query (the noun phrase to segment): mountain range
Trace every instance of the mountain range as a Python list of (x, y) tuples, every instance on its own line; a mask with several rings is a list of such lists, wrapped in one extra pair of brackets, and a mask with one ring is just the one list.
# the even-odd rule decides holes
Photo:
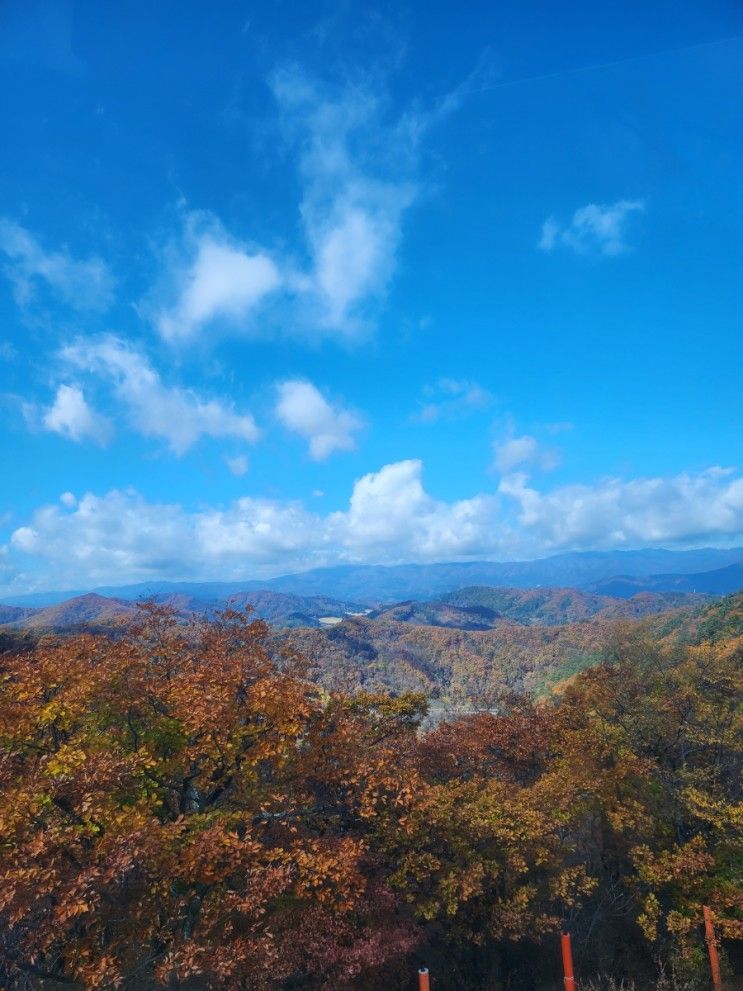
[[(250, 607), (273, 627), (269, 640), (280, 653), (289, 644), (308, 660), (308, 676), (328, 689), (423, 692), (431, 701), (434, 710), (451, 713), (473, 706), (490, 707), (503, 690), (544, 694), (585, 668), (597, 663), (616, 632), (616, 621), (653, 638), (689, 642), (743, 635), (743, 592), (722, 598), (699, 592), (679, 590), (679, 575), (665, 576), (673, 591), (658, 591), (659, 577), (644, 582), (657, 588), (627, 594), (644, 583), (623, 578), (616, 595), (567, 587), (524, 588), (480, 585), (462, 587), (434, 598), (379, 604), (374, 608), (327, 596), (303, 596), (268, 589), (234, 592), (229, 584), (181, 585), (179, 591), (160, 591), (150, 597), (186, 618), (220, 609)], [(0, 650), (32, 645), (40, 633), (101, 632), (117, 635), (137, 613), (137, 601), (90, 592), (49, 606), (0, 605)], [(720, 588), (714, 571), (686, 575), (691, 587)], [(727, 566), (725, 581), (738, 581), (740, 570)]]
[[(301, 626), (322, 626), (321, 619), (337, 622), (346, 616), (362, 615), (362, 608), (353, 603), (346, 603), (323, 596), (305, 597), (264, 590), (219, 596), (201, 597), (183, 592), (154, 594), (149, 601), (168, 606), (184, 617), (202, 614), (208, 615), (219, 609), (238, 609), (250, 607), (255, 618), (263, 619), (271, 625), (286, 628)], [(0, 605), (0, 624), (33, 631), (52, 630), (110, 630), (131, 620), (137, 615), (138, 602), (118, 597), (104, 596), (98, 593), (86, 593), (52, 605), (39, 607)]]
[[(614, 597), (565, 588), (523, 589), (474, 586), (458, 590), (438, 600), (408, 601), (374, 609), (362, 609), (359, 605), (321, 596), (299, 596), (263, 590), (207, 599), (181, 593), (154, 595), (150, 601), (169, 606), (182, 616), (209, 614), (219, 609), (250, 607), (254, 616), (278, 628), (311, 627), (328, 627), (344, 621), (365, 616), (372, 620), (387, 620), (399, 623), (470, 630), (492, 629), (504, 621), (526, 625), (560, 625), (597, 619), (635, 619), (706, 601), (707, 596), (690, 593), (643, 592), (628, 598)], [(54, 630), (109, 630), (134, 619), (138, 602), (88, 593), (50, 606), (40, 607), (0, 605), (0, 624), (33, 631)]]
[(591, 590), (605, 595), (626, 598), (636, 595), (640, 592), (689, 593), (698, 593), (710, 595), (725, 595), (743, 588), (743, 563), (734, 563), (713, 570), (687, 574), (664, 574), (645, 576), (617, 576), (596, 582), (591, 586)]
[(311, 678), (331, 689), (401, 692), (408, 690), (421, 692), (437, 707), (450, 710), (472, 706), (490, 708), (503, 690), (543, 695), (579, 672), (600, 662), (616, 636), (638, 634), (641, 642), (698, 643), (705, 640), (734, 639), (743, 636), (743, 592), (727, 597), (671, 609), (641, 618), (629, 618), (623, 630), (617, 631), (614, 617), (595, 614), (585, 621), (559, 622), (559, 611), (552, 611), (547, 622), (518, 622), (504, 616), (489, 626), (455, 625), (457, 606), (438, 612), (438, 625), (415, 609), (417, 604), (404, 604), (368, 616), (349, 619), (329, 629), (294, 629), (276, 637), (289, 642), (304, 656), (312, 660)]
[(93, 589), (55, 591), (21, 594), (1, 600), (4, 605), (41, 607), (57, 604), (92, 591), (102, 596), (128, 601), (154, 597), (181, 595), (201, 601), (222, 601), (234, 595), (263, 591), (313, 598), (319, 596), (368, 607), (404, 601), (435, 599), (467, 586), (504, 586), (518, 588), (571, 587), (601, 594), (628, 597), (642, 591), (665, 592), (704, 592), (708, 594), (727, 594), (743, 587), (743, 548), (723, 549), (707, 548), (683, 551), (656, 549), (635, 551), (573, 552), (532, 561), (380, 565), (349, 565), (316, 569), (265, 580), (250, 579), (231, 582), (152, 581), (122, 586), (104, 586)]

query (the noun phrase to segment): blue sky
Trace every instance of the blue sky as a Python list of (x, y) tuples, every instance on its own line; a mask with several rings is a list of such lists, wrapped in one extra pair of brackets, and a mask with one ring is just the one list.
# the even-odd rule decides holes
[(743, 118), (743, 8), (738, 2), (504, 3), (126, 3), (7, 0), (0, 8), (0, 327), (0, 441), (4, 471), (0, 502), (0, 592), (153, 578), (259, 577), (330, 563), (528, 558), (571, 549), (730, 546), (743, 540), (741, 376), (743, 276)]

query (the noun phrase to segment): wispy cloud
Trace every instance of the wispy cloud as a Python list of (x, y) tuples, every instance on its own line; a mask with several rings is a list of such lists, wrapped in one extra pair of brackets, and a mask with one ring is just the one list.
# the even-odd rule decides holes
[(19, 357), (19, 353), (16, 347), (9, 341), (0, 341), (0, 362), (11, 364), (17, 361)]
[(408, 115), (390, 120), (383, 94), (367, 86), (353, 85), (333, 92), (294, 67), (285, 67), (274, 73), (271, 83), (286, 138), (298, 153), (298, 166), (303, 188), (300, 212), (311, 262), (308, 287), (319, 305), (317, 316), (326, 327), (337, 332), (352, 333), (358, 329), (364, 303), (384, 290), (391, 275), (401, 236), (402, 217), (417, 195), (416, 173), (421, 132)]
[(66, 248), (48, 249), (27, 229), (7, 218), (0, 218), (0, 254), (6, 258), (2, 270), (12, 283), (15, 299), (20, 307), (25, 308), (35, 302), (41, 290), (45, 289), (76, 311), (104, 311), (113, 301), (114, 280), (105, 263), (97, 256), (81, 259), (75, 258)]
[(45, 429), (62, 435), (76, 442), (90, 440), (102, 445), (108, 441), (112, 433), (112, 426), (109, 420), (91, 408), (79, 386), (63, 384), (59, 386), (53, 404), (43, 413), (42, 422)]
[(336, 451), (350, 451), (356, 447), (355, 435), (363, 425), (362, 420), (353, 413), (330, 403), (312, 383), (304, 380), (290, 380), (279, 384), (276, 411), (277, 417), (285, 428), (300, 435), (308, 441), (310, 457), (317, 461), (325, 460)]
[(570, 421), (558, 421), (545, 424), (544, 429), (549, 433), (554, 435), (572, 431), (574, 428), (574, 424)]
[[(544, 443), (532, 434), (519, 432), (514, 418), (510, 415), (506, 415), (501, 422), (501, 434), (492, 444), (493, 458), (491, 470), (505, 477), (516, 471), (525, 472), (551, 472), (561, 463), (562, 453), (560, 449)], [(567, 423), (545, 424), (542, 429), (551, 434), (558, 433), (570, 427)]]
[(542, 471), (550, 471), (557, 467), (561, 461), (560, 453), (557, 449), (544, 446), (532, 435), (525, 434), (509, 436), (494, 443), (493, 448), (493, 466), (495, 470), (504, 475), (508, 475), (517, 469), (528, 470), (536, 469)]
[(486, 408), (492, 404), (494, 398), (487, 390), (475, 382), (448, 378), (442, 378), (435, 384), (424, 388), (424, 401), (419, 404), (419, 408), (411, 417), (414, 423), (429, 424), (448, 419), (455, 419)]
[(225, 459), (231, 473), (236, 477), (242, 477), (247, 474), (249, 467), (249, 461), (246, 455), (236, 455), (236, 456)]
[(632, 215), (643, 212), (645, 208), (644, 200), (621, 200), (611, 204), (589, 204), (576, 210), (568, 224), (562, 224), (551, 217), (545, 221), (538, 247), (542, 250), (548, 252), (561, 248), (567, 248), (579, 253), (593, 252), (606, 256), (616, 256), (629, 250), (628, 232)]
[(218, 328), (234, 333), (267, 332), (354, 340), (369, 330), (395, 270), (405, 215), (425, 185), (421, 178), (421, 151), (427, 131), (458, 107), (467, 88), (459, 87), (429, 110), (411, 106), (394, 113), (387, 95), (384, 77), (368, 75), (363, 80), (330, 87), (292, 65), (276, 69), (269, 80), (277, 117), (272, 133), (294, 161), (299, 179), (299, 238), (295, 240), (278, 231), (273, 247), (245, 243), (231, 236), (216, 217), (201, 210), (185, 215), (183, 232), (169, 243), (161, 260), (166, 273), (144, 308), (161, 336), (172, 343), (188, 343)]
[(265, 251), (251, 247), (230, 237), (216, 218), (205, 212), (192, 212), (185, 217), (182, 240), (168, 248), (167, 255), (170, 266), (166, 283), (158, 293), (164, 300), (153, 309), (155, 324), (162, 337), (172, 343), (186, 342), (195, 338), (210, 323), (221, 320), (235, 326), (244, 325), (260, 302), (281, 286), (282, 278), (276, 264)]
[(107, 336), (78, 342), (63, 349), (60, 355), (62, 363), (101, 378), (112, 386), (115, 397), (122, 405), (132, 427), (145, 436), (164, 440), (175, 454), (182, 455), (203, 437), (231, 437), (253, 443), (259, 438), (260, 432), (252, 415), (248, 413), (237, 413), (232, 406), (215, 399), (205, 399), (191, 389), (166, 385), (144, 355), (115, 336)]

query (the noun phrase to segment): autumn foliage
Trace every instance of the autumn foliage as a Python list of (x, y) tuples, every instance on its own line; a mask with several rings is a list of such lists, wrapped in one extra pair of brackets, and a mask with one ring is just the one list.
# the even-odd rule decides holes
[(39, 642), (34, 650), (0, 656), (0, 987), (45, 989), (63, 981), (82, 988), (407, 988), (412, 967), (424, 958), (439, 974), (438, 988), (529, 987), (551, 967), (550, 939), (567, 921), (597, 968), (622, 967), (630, 974), (662, 964), (694, 971), (700, 948), (700, 905), (711, 904), (726, 939), (743, 938), (741, 747), (741, 643), (734, 641), (679, 650), (637, 640), (609, 646), (606, 663), (577, 677), (554, 702), (538, 704), (517, 696), (500, 699), (498, 715), (473, 715), (422, 734), (423, 696), (328, 692), (309, 681), (302, 657), (277, 648), (264, 625), (237, 611), (184, 626), (165, 610), (149, 607), (125, 637), (85, 636)]

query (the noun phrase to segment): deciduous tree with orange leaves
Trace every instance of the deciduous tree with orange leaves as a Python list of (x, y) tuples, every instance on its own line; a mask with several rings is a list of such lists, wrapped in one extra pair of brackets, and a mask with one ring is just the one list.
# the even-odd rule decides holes
[(413, 928), (396, 911), (397, 899), (377, 873), (366, 835), (404, 802), (409, 791), (397, 758), (412, 737), (419, 700), (329, 699), (297, 676), (295, 657), (272, 661), (265, 648), (266, 626), (234, 612), (184, 628), (165, 610), (149, 607), (137, 628), (116, 640), (87, 636), (41, 644), (35, 652), (3, 658), (0, 685), (0, 964), (6, 985), (28, 986), (52, 977), (90, 988), (176, 986), (272, 987), (289, 978), (308, 987), (342, 981), (411, 949)]

